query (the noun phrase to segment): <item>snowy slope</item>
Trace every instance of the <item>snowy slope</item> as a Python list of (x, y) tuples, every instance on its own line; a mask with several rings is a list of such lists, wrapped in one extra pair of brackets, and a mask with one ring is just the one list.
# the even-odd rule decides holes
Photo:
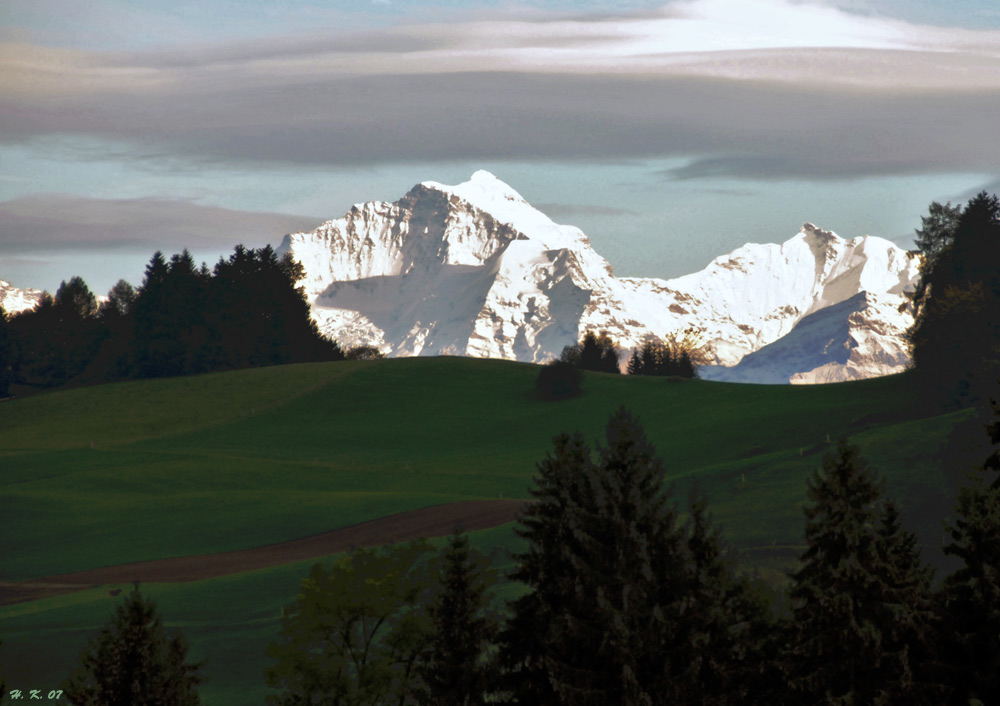
[(801, 384), (833, 382), (874, 377), (901, 372), (909, 361), (904, 335), (912, 320), (911, 316), (898, 310), (900, 298), (893, 295), (877, 296), (863, 291), (842, 302), (818, 310), (800, 320), (790, 332), (781, 338), (744, 357), (735, 367), (712, 366), (702, 370), (702, 378), (724, 381), (778, 384), (784, 383)]
[(33, 308), (41, 298), (42, 292), (36, 289), (24, 289), (18, 288), (6, 281), (0, 279), (0, 305), (9, 316)]
[[(865, 292), (870, 321), (846, 305), (842, 317), (859, 315), (855, 330), (859, 354), (894, 360), (905, 317), (882, 329), (875, 319), (903, 301), (903, 292), (915, 282), (919, 263), (889, 241), (868, 236), (849, 241), (809, 224), (784, 244), (749, 244), (714, 260), (703, 271), (671, 280), (614, 277), (610, 265), (592, 249), (586, 236), (576, 227), (556, 224), (492, 174), (481, 170), (457, 187), (424, 181), (394, 203), (376, 202), (355, 205), (347, 214), (312, 231), (285, 236), (278, 252), (290, 251), (305, 267), (304, 287), (321, 330), (344, 345), (373, 344), (390, 355), (453, 354), (535, 361), (549, 360), (588, 330), (608, 331), (625, 352), (650, 337), (663, 337), (686, 329), (696, 332), (713, 362), (727, 367), (789, 334), (802, 319)], [(804, 362), (789, 373), (822, 376)], [(865, 324), (874, 326), (867, 335), (860, 333)], [(831, 310), (828, 321), (841, 315)], [(858, 363), (851, 370), (868, 370)]]

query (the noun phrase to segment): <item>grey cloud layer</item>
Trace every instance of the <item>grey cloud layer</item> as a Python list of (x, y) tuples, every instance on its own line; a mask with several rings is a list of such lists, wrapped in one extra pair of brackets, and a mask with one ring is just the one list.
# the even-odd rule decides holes
[(133, 250), (144, 254), (160, 248), (169, 254), (185, 248), (194, 249), (217, 248), (227, 250), (241, 242), (251, 247), (275, 242), (276, 235), (316, 228), (319, 220), (280, 214), (237, 211), (177, 200), (143, 199), (102, 200), (63, 195), (49, 194), (20, 198), (0, 203), (0, 241), (6, 254), (83, 250), (90, 251), (110, 251)]
[[(698, 56), (606, 59), (578, 66), (554, 48), (562, 43), (577, 49), (602, 40), (603, 25), (583, 31), (573, 24), (533, 31), (520, 26), (482, 54), (442, 49), (463, 41), (451, 28), (427, 27), (354, 39), (338, 38), (216, 49), (205, 53), (119, 56), (7, 46), (0, 57), (0, 140), (11, 143), (52, 135), (96, 137), (132, 145), (139, 154), (216, 161), (335, 165), (459, 159), (598, 159), (671, 156), (691, 157), (692, 163), (670, 177), (826, 178), (940, 171), (993, 171), (1000, 162), (1000, 141), (995, 140), (995, 116), (1000, 115), (1000, 74), (990, 56), (907, 51), (811, 49), (712, 53)], [(525, 44), (539, 48), (540, 54), (522, 53)]]

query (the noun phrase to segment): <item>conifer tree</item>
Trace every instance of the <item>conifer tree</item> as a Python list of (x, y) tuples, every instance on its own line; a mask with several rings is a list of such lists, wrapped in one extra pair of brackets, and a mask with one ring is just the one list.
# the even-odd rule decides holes
[(627, 363), (626, 372), (631, 375), (666, 376), (688, 378), (698, 378), (697, 365), (705, 362), (703, 354), (696, 350), (693, 334), (687, 332), (681, 337), (672, 334), (666, 341), (648, 340), (638, 349), (634, 350)]
[(689, 516), (685, 527), (687, 556), (681, 627), (677, 634), (685, 636), (686, 646), (680, 653), (679, 669), (683, 670), (682, 683), (689, 685), (687, 692), (678, 699), (678, 703), (705, 706), (772, 704), (782, 702), (781, 676), (775, 661), (777, 641), (772, 638), (777, 628), (769, 605), (762, 595), (755, 594), (748, 579), (737, 576), (727, 557), (721, 531), (713, 525), (707, 510), (707, 500), (704, 494), (695, 491), (689, 502)]
[(511, 603), (511, 614), (501, 638), (500, 664), (504, 672), (504, 689), (520, 704), (555, 704), (557, 698), (546, 664), (551, 639), (550, 628), (561, 607), (567, 605), (574, 595), (575, 578), (569, 553), (574, 530), (573, 523), (588, 500), (586, 482), (592, 463), (590, 450), (580, 433), (572, 435), (561, 434), (554, 439), (554, 451), (538, 464), (534, 488), (528, 490), (534, 500), (526, 508), (515, 531), (527, 544), (527, 550), (516, 556), (518, 567), (511, 578), (529, 586), (532, 590)]
[[(984, 463), (984, 469), (988, 471), (1000, 471), (1000, 401), (992, 399), (991, 404), (994, 416), (992, 421), (986, 425), (986, 431), (992, 444), (996, 447)], [(993, 479), (992, 486), (995, 488), (1000, 488), (1000, 474)]]
[(0, 399), (7, 397), (9, 394), (9, 385), (12, 380), (14, 371), (14, 364), (13, 347), (8, 317), (6, 311), (0, 305)]
[(556, 437), (556, 453), (540, 464), (535, 499), (523, 517), (521, 535), (529, 542), (514, 578), (527, 584), (533, 590), (512, 605), (513, 616), (504, 641), (505, 665), (513, 671), (512, 690), (519, 703), (649, 705), (663, 703), (686, 703), (693, 686), (682, 679), (690, 657), (684, 637), (679, 635), (686, 588), (684, 532), (676, 525), (676, 516), (663, 485), (663, 466), (638, 423), (622, 408), (607, 422), (606, 445), (600, 449), (596, 464), (580, 435)]
[(924, 219), (924, 231), (918, 231), (927, 256), (921, 267), (921, 278), (912, 297), (915, 307), (915, 320), (908, 333), (917, 381), (922, 385), (924, 397), (941, 402), (984, 402), (1000, 370), (1000, 275), (995, 264), (1000, 258), (1000, 198), (982, 191), (968, 202), (959, 214), (951, 207), (932, 204), (930, 216)]
[(934, 658), (934, 641), (939, 627), (931, 586), (934, 575), (933, 568), (923, 561), (915, 535), (903, 528), (901, 516), (893, 501), (887, 500), (882, 507), (877, 530), (877, 558), (882, 574), (880, 602), (881, 615), (877, 619), (880, 635), (881, 658), (878, 667), (884, 692), (897, 702), (902, 701), (913, 704), (938, 702), (942, 694), (941, 684), (930, 669)]
[(155, 603), (143, 597), (136, 583), (131, 594), (116, 607), (115, 615), (83, 653), (80, 667), (63, 686), (69, 702), (80, 706), (198, 706), (200, 702), (196, 689), (201, 680), (197, 673), (202, 665), (185, 663), (188, 647), (180, 634), (167, 638)]
[(903, 531), (895, 507), (880, 508), (880, 482), (856, 448), (842, 440), (810, 481), (808, 494), (811, 504), (805, 508), (807, 549), (801, 558), (802, 568), (793, 575), (792, 597), (795, 622), (786, 659), (790, 685), (803, 704), (876, 704), (919, 703), (925, 694), (915, 688), (914, 675), (923, 670), (921, 644), (927, 638), (930, 618), (929, 589), (930, 573), (920, 561), (912, 535)]
[(975, 699), (984, 704), (1000, 703), (1000, 488), (995, 484), (989, 486), (982, 476), (978, 475), (959, 491), (955, 518), (946, 527), (951, 540), (944, 552), (962, 559), (962, 566), (945, 580), (941, 590), (941, 600), (944, 628), (942, 652), (952, 689), (952, 703), (965, 705)]
[[(5, 679), (0, 675), (0, 704), (2, 704), (6, 701), (7, 693), (7, 684)], [(0, 317), (4, 316), (3, 315), (3, 310), (0, 306)], [(0, 640), (0, 646), (2, 646), (2, 640)]]
[(427, 691), (425, 703), (461, 706), (478, 706), (484, 703), (484, 698), (491, 685), (489, 667), (486, 661), (486, 649), (496, 635), (497, 623), (494, 617), (488, 613), (486, 604), (487, 588), (483, 567), (470, 550), (467, 536), (456, 528), (444, 552), (440, 576), (440, 588), (429, 609), (435, 630), (421, 671)]
[(616, 344), (604, 331), (597, 335), (592, 331), (588, 331), (580, 342), (574, 345), (565, 347), (561, 353), (560, 360), (585, 370), (598, 372), (619, 373), (619, 361)]

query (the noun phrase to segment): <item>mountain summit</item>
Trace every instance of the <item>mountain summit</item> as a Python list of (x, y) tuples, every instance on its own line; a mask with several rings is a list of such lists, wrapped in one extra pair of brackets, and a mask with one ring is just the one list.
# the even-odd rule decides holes
[[(490, 172), (478, 171), (467, 181), (452, 187), (431, 181), (420, 183), (397, 201), (358, 204), (340, 218), (326, 222), (312, 232), (286, 235), (278, 252), (290, 252), (305, 268), (304, 287), (320, 330), (347, 346), (369, 344), (393, 356), (452, 354), (541, 362), (554, 357), (588, 330), (606, 331), (626, 349), (685, 330), (694, 331), (716, 365), (729, 367), (791, 333), (802, 320), (841, 302), (853, 301), (824, 319), (831, 338), (824, 347), (858, 347), (854, 329), (840, 318), (862, 321), (867, 310), (877, 323), (904, 300), (904, 291), (914, 285), (919, 262), (889, 241), (869, 236), (848, 241), (808, 223), (784, 244), (749, 244), (714, 260), (701, 272), (674, 279), (618, 278), (577, 227), (556, 224)], [(868, 376), (864, 361), (854, 357), (852, 372), (838, 372), (849, 360), (842, 355), (825, 359), (777, 352), (775, 362), (762, 364), (772, 377), (808, 382)], [(862, 338), (880, 363), (871, 375), (901, 370), (899, 331), (909, 325), (897, 311), (882, 343), (867, 330)], [(708, 376), (732, 375), (743, 380), (737, 369), (712, 368)], [(809, 341), (826, 336), (811, 317)], [(826, 367), (820, 376), (799, 367), (816, 363)], [(863, 291), (873, 296), (853, 299)]]
[(35, 289), (21, 289), (4, 280), (0, 280), (0, 307), (9, 315), (13, 315), (34, 308), (40, 300), (42, 296), (42, 291)]

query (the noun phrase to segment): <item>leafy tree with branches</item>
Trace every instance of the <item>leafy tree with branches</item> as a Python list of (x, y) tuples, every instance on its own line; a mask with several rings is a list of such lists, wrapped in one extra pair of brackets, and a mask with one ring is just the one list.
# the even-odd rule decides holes
[(162, 620), (154, 602), (143, 597), (136, 583), (132, 591), (116, 608), (115, 615), (83, 653), (80, 666), (63, 686), (68, 702), (81, 706), (198, 706), (200, 702), (196, 687), (202, 680), (197, 673), (203, 665), (186, 663), (188, 645), (180, 633), (168, 638)]
[(423, 687), (420, 675), (421, 659), (433, 638), (434, 626), (429, 614), (420, 607), (428, 605), (434, 590), (434, 564), (430, 561), (431, 547), (425, 540), (380, 549), (357, 549), (328, 568), (316, 563), (302, 585), (300, 595), (285, 615), (279, 639), (268, 646), (268, 654), (276, 663), (267, 670), (267, 684), (278, 691), (268, 697), (269, 703), (279, 706), (306, 704), (373, 706), (385, 704), (417, 704)]

